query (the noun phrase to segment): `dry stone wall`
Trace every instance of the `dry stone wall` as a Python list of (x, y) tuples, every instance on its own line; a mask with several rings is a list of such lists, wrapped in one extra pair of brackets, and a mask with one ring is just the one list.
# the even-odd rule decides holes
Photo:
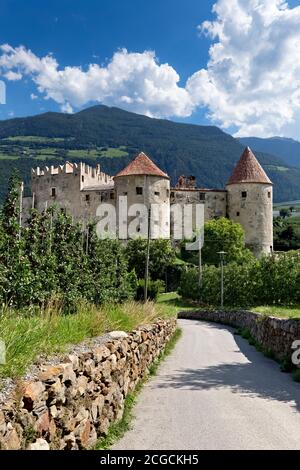
[(25, 378), (16, 382), (6, 395), (2, 394), (2, 405), (0, 402), (0, 450), (28, 449), (33, 450), (47, 450), (51, 449), (68, 450), (86, 449), (94, 447), (97, 440), (107, 434), (110, 424), (121, 419), (123, 414), (125, 396), (134, 390), (138, 382), (144, 377), (152, 363), (164, 349), (176, 329), (176, 319), (158, 321), (153, 325), (142, 327), (127, 334), (123, 332), (114, 332), (95, 340), (90, 344), (76, 346), (65, 358), (58, 358), (36, 365)]
[(197, 311), (193, 312), (189, 311), (179, 313), (178, 318), (210, 321), (232, 326), (244, 330), (248, 330), (253, 338), (267, 351), (271, 351), (278, 360), (289, 358), (293, 352), (292, 347), (293, 342), (300, 339), (300, 321), (267, 316), (258, 313), (247, 311)]

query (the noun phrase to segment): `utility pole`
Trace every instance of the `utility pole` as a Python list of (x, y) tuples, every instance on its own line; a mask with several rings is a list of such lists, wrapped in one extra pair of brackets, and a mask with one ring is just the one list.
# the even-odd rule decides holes
[(218, 253), (220, 256), (221, 274), (221, 309), (223, 309), (224, 305), (224, 258), (227, 253), (223, 251), (218, 252)]
[(151, 227), (151, 206), (149, 206), (148, 211), (148, 234), (147, 239), (146, 258), (145, 278), (144, 291), (144, 301), (147, 302), (148, 294), (148, 287), (149, 271), (149, 267), (150, 247)]
[(21, 237), (22, 219), (23, 201), (23, 198), (24, 184), (22, 180), (20, 187), (20, 192), (19, 209), (19, 241), (21, 241)]
[(202, 286), (203, 278), (203, 274), (202, 257), (203, 237), (203, 236), (201, 229), (199, 232), (199, 239), (198, 237), (199, 243), (199, 268), (198, 266), (199, 272), (199, 278), (198, 282), (200, 289)]
[(88, 255), (89, 247), (89, 224), (87, 224), (86, 233), (86, 255)]

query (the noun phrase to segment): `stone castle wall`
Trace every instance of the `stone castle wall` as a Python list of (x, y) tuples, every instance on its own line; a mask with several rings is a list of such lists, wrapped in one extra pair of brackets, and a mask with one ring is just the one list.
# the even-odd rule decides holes
[(76, 346), (64, 359), (58, 358), (36, 366), (26, 378), (15, 382), (13, 389), (2, 394), (2, 404), (0, 403), (0, 450), (17, 450), (21, 449), (40, 450), (58, 449), (63, 450), (89, 449), (96, 445), (97, 440), (107, 434), (110, 424), (122, 419), (125, 398), (145, 376), (150, 366), (163, 350), (176, 330), (176, 319), (171, 319), (166, 321), (161, 320), (149, 326), (142, 327), (127, 334), (123, 332), (114, 332), (94, 340), (89, 344)]
[[(273, 192), (272, 185), (257, 183), (243, 183), (227, 185), (228, 195), (228, 215), (231, 220), (241, 224), (245, 231), (246, 241), (247, 246), (253, 250), (254, 254), (258, 255), (263, 253), (267, 254), (271, 252), (273, 248)], [(244, 192), (247, 196), (243, 197)]]

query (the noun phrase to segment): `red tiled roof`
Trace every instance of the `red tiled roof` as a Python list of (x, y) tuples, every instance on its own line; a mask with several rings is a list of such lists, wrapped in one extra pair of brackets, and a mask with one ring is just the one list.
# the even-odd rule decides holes
[(169, 178), (169, 176), (157, 167), (154, 163), (145, 153), (141, 152), (135, 157), (133, 161), (129, 163), (129, 165), (118, 173), (115, 177), (134, 175), (146, 175), (157, 176), (165, 178)]
[(244, 151), (233, 172), (227, 184), (248, 183), (256, 183), (273, 184), (268, 177), (260, 164), (249, 147), (247, 147)]

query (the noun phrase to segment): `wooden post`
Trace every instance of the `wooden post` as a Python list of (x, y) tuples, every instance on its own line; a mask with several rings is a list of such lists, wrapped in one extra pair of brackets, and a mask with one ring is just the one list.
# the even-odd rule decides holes
[(23, 197), (24, 185), (22, 180), (20, 187), (20, 192), (19, 209), (19, 241), (21, 241), (21, 237), (22, 219), (23, 201)]
[(147, 302), (148, 294), (148, 287), (149, 271), (149, 267), (150, 247), (151, 227), (151, 206), (149, 206), (148, 213), (148, 233), (147, 240), (146, 259), (145, 277), (144, 294), (144, 301)]

